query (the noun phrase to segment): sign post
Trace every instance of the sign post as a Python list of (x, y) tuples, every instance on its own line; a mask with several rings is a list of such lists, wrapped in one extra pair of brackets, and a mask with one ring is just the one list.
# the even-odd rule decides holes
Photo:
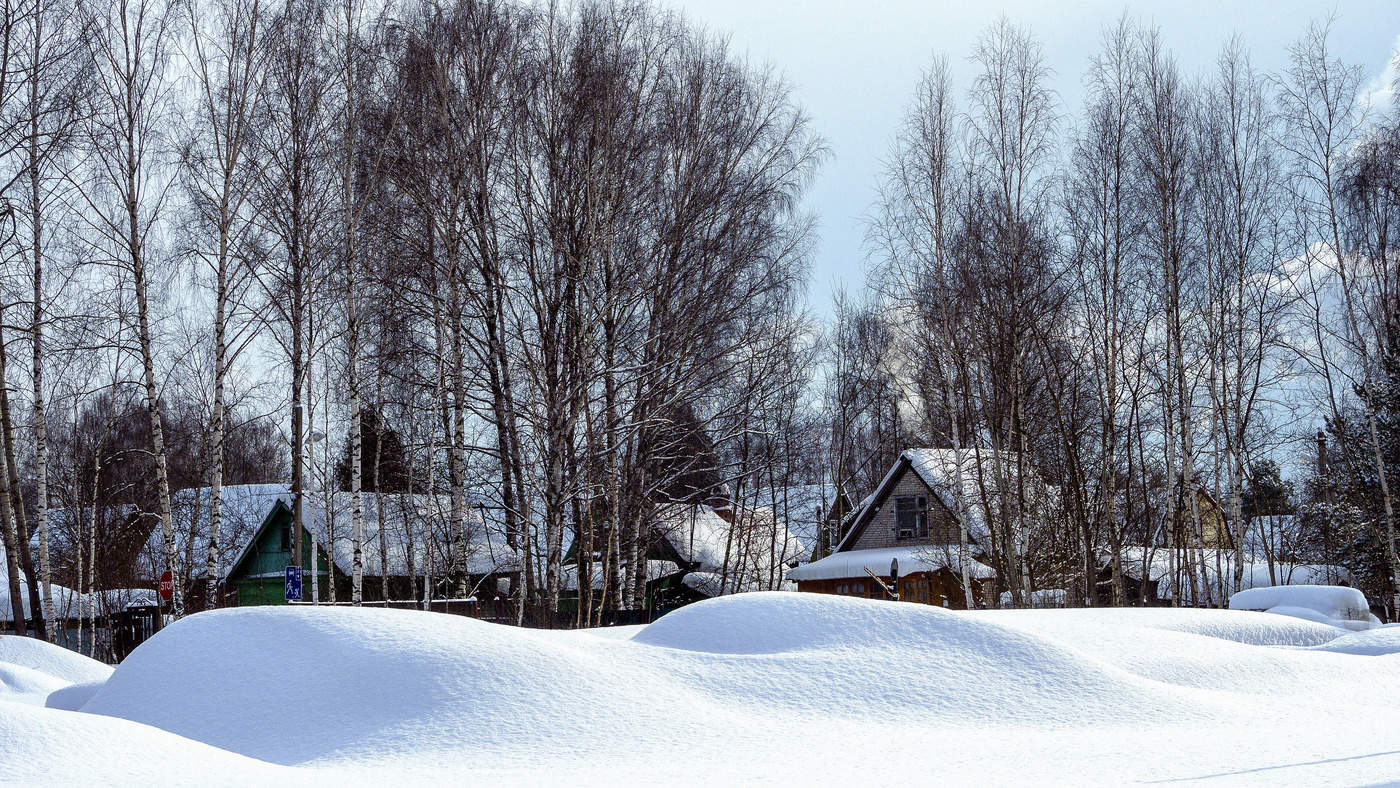
[(296, 601), (300, 601), (302, 597), (302, 567), (294, 565), (285, 567), (285, 597), (288, 602)]

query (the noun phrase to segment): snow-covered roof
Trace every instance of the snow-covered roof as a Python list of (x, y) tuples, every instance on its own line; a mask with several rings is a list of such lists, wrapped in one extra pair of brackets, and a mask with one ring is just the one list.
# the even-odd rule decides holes
[[(110, 612), (122, 610), (133, 605), (155, 605), (157, 598), (156, 591), (149, 589), (107, 589), (84, 594), (58, 584), (51, 584), (51, 591), (55, 615), (59, 619), (70, 619), (88, 615), (90, 604), (97, 615), (102, 616)], [(0, 622), (13, 624), (14, 616), (11, 598), (7, 587), (0, 587)], [(25, 581), (21, 579), (21, 599), (26, 620), (33, 620), (33, 613)]]
[(728, 561), (732, 569), (735, 562), (751, 558), (766, 563), (771, 559), (778, 564), (804, 556), (804, 545), (780, 523), (775, 523), (772, 510), (766, 507), (735, 508), (732, 523), (710, 507), (674, 504), (658, 508), (654, 522), (655, 527), (682, 559), (700, 571), (720, 571)]
[[(476, 506), (466, 507), (466, 541), (461, 540), (451, 519), (451, 495), (361, 494), (362, 537), (361, 558), (365, 577), (409, 575), (411, 542), (414, 574), (431, 565), (435, 574), (464, 569), (468, 574), (488, 574), (500, 571), (513, 571), (519, 562), (514, 551), (509, 548), (499, 528)], [(348, 492), (334, 492), (329, 497), (317, 490), (303, 494), (305, 525), (325, 552), (331, 556), (337, 571), (349, 575), (353, 566), (353, 495)], [(257, 530), (246, 534), (234, 559), (223, 564), (225, 577), (252, 548)], [(279, 501), (290, 508), (294, 502), (284, 486), (281, 493), (265, 499), (260, 523)], [(384, 548), (381, 552), (381, 503), (383, 507)], [(465, 543), (466, 556), (453, 555)]]
[[(918, 572), (929, 572), (944, 568), (961, 573), (961, 566), (958, 560), (959, 549), (958, 545), (918, 545), (838, 552), (816, 561), (789, 570), (786, 576), (791, 581), (806, 581), (866, 577), (867, 570), (882, 578), (888, 576), (892, 560), (898, 559), (900, 576)], [(995, 576), (994, 569), (969, 558), (968, 566), (969, 576), (978, 579), (989, 579)]]
[(778, 519), (786, 522), (788, 531), (805, 545), (817, 544), (822, 523), (837, 500), (838, 494), (836, 486), (828, 484), (809, 484), (756, 490), (752, 496), (747, 496), (755, 505), (772, 508)]
[[(1013, 452), (968, 448), (960, 449), (915, 448), (903, 451), (898, 462), (890, 469), (874, 491), (856, 508), (857, 524), (866, 518), (866, 511), (879, 502), (896, 482), (905, 464), (937, 495), (948, 509), (956, 513), (959, 471), (961, 471), (961, 488), (970, 540), (974, 543), (984, 543), (987, 538), (989, 520), (996, 516), (1000, 505), (998, 492), (1001, 479), (1010, 484), (1017, 476), (1018, 460)], [(852, 527), (837, 547), (838, 551), (858, 538), (860, 527)], [(1035, 484), (1041, 493), (1048, 493), (1050, 488), (1037, 480)], [(1047, 496), (1039, 494), (1031, 504)]]
[[(716, 597), (744, 589), (735, 589), (733, 578), (726, 578), (722, 574), (713, 572), (689, 572), (683, 576), (681, 582), (687, 587), (707, 597)], [(796, 591), (797, 587), (795, 583), (785, 578), (774, 590), (783, 591)]]
[[(659, 560), (648, 560), (646, 564), (647, 570), (647, 581), (650, 582), (680, 571), (679, 565), (671, 561)], [(578, 591), (578, 566), (573, 564), (562, 566), (561, 575), (562, 588), (567, 591)], [(606, 577), (601, 565), (595, 564), (590, 579), (590, 585), (596, 591), (602, 590)]]
[(766, 507), (738, 507), (732, 511), (733, 523), (708, 506), (673, 504), (657, 508), (654, 523), (657, 533), (674, 549), (679, 558), (693, 571), (724, 573), (727, 577), (726, 589), (735, 591), (769, 589), (780, 580), (786, 564), (811, 553), (788, 529), (784, 523), (775, 521), (772, 510)]
[[(393, 576), (408, 575), (410, 530), (412, 534), (414, 568), (417, 573), (431, 560), (436, 574), (450, 569), (446, 556), (447, 542), (463, 545), (450, 522), (451, 495), (361, 494), (363, 524), (362, 559), (365, 575), (379, 577), (382, 570)], [(466, 554), (457, 560), (457, 568), (471, 574), (489, 574), (500, 571), (512, 571), (519, 565), (515, 551), (509, 549), (503, 534), (492, 524), (479, 507), (468, 506), (466, 513)], [(320, 539), (329, 538), (328, 523), (333, 529), (333, 555), (338, 571), (349, 573), (353, 562), (353, 532), (352, 495), (346, 491), (332, 494), (329, 518), (324, 503), (324, 496), (317, 496), (313, 505), (308, 507), (308, 524), (314, 526)], [(383, 529), (387, 554), (381, 558), (379, 505), (383, 503)]]

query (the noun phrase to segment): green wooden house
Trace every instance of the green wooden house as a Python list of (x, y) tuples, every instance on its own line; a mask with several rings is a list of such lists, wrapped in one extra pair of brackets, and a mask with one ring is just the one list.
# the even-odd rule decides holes
[[(293, 510), (284, 500), (278, 498), (225, 576), (224, 589), (231, 602), (240, 606), (286, 604), (284, 589), (285, 568), (293, 564)], [(303, 598), (310, 601), (312, 585), (310, 577), (314, 540), (304, 525), (302, 531)], [(324, 550), (316, 545), (319, 586), (324, 597), (327, 589), (329, 560)]]

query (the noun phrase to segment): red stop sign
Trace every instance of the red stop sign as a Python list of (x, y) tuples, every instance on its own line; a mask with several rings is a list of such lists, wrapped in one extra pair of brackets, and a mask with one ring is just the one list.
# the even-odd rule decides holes
[(172, 571), (167, 569), (161, 575), (159, 579), (158, 593), (161, 599), (165, 601), (172, 600), (174, 588)]

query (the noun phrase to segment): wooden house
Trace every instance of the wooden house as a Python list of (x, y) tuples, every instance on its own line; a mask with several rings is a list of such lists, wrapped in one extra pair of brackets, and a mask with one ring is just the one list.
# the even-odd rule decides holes
[[(422, 598), (425, 582), (431, 581), (433, 598), (470, 598), (480, 602), (496, 602), (508, 597), (519, 581), (518, 560), (499, 535), (475, 509), (470, 517), (465, 540), (444, 522), (447, 505), (436, 496), (362, 494), (362, 600), (380, 603), (407, 602)], [(303, 600), (312, 602), (313, 586), (319, 593), (318, 602), (330, 602), (332, 584), (337, 602), (350, 600), (354, 558), (349, 493), (336, 493), (328, 497), (314, 493), (306, 496), (302, 538)], [(246, 540), (223, 577), (225, 604), (248, 605), (285, 604), (284, 570), (293, 563), (293, 516), (290, 495), (274, 499), (261, 523)]]
[[(224, 577), (224, 603), (242, 606), (286, 604), (284, 581), (285, 568), (293, 564), (294, 544), (293, 513), (288, 501), (278, 498), (272, 504), (261, 524), (244, 544)], [(303, 524), (301, 541), (304, 597), (310, 600), (312, 584), (311, 573), (316, 566), (318, 588), (328, 588), (330, 559), (309, 530)]]
[[(994, 604), (995, 571), (974, 559), (986, 537), (988, 513), (995, 514), (995, 504), (977, 490), (978, 458), (970, 451), (907, 449), (873, 492), (848, 519), (845, 534), (831, 555), (790, 570), (786, 575), (802, 591), (886, 599), (892, 564), (897, 562), (898, 578), (895, 589), (902, 600), (955, 608), (966, 608), (966, 594), (961, 581), (965, 559), (975, 605)], [(970, 541), (965, 552), (962, 547), (962, 528), (956, 515), (955, 490), (961, 474)]]
[[(1206, 487), (1198, 487), (1195, 494), (1197, 511), (1199, 516), (1201, 547), (1208, 549), (1235, 550), (1235, 542), (1229, 515), (1218, 499)], [(1193, 544), (1196, 523), (1189, 508), (1182, 506), (1176, 511), (1177, 523), (1178, 544)]]

